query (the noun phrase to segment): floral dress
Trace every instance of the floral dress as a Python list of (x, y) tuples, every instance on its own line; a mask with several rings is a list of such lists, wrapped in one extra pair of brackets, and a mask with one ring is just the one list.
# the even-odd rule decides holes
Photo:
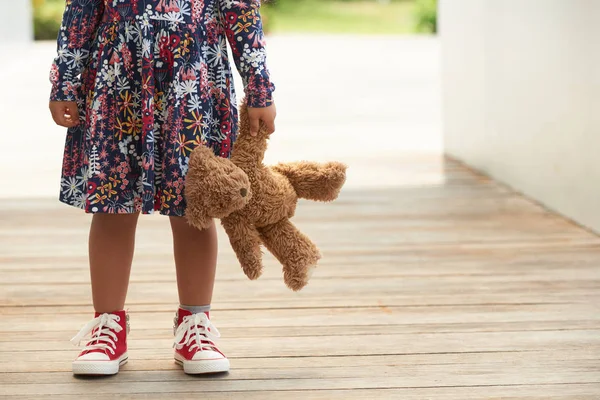
[(150, 213), (157, 211), (164, 215), (183, 216), (185, 212), (184, 185), (190, 154), (196, 146), (209, 146), (218, 156), (229, 157), (237, 132), (236, 98), (227, 50), (229, 41), (235, 62), (244, 82), (248, 104), (252, 107), (270, 106), (273, 87), (267, 69), (259, 0), (67, 0), (62, 26), (58, 39), (58, 53), (51, 70), (51, 101), (77, 101), (80, 111), (80, 125), (68, 130), (62, 172), (60, 201), (92, 213)]

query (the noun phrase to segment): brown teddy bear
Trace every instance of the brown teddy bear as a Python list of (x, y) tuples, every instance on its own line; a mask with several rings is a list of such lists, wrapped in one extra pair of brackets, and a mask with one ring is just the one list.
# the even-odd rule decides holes
[(244, 272), (252, 281), (262, 274), (262, 254), (260, 244), (264, 245), (283, 265), (284, 281), (289, 288), (295, 291), (302, 289), (307, 283), (312, 269), (320, 258), (320, 253), (312, 241), (295, 227), (289, 220), (294, 214), (299, 198), (321, 201), (332, 201), (336, 199), (346, 178), (346, 165), (336, 162), (321, 163), (307, 162), (294, 162), (268, 167), (262, 164), (269, 134), (262, 126), (256, 137), (251, 137), (247, 109), (244, 104), (240, 111), (239, 133), (230, 160), (217, 157), (206, 147), (198, 147), (191, 155), (187, 177), (185, 193), (188, 204), (186, 215), (190, 224), (200, 229), (204, 229), (209, 226), (212, 218), (220, 218)]

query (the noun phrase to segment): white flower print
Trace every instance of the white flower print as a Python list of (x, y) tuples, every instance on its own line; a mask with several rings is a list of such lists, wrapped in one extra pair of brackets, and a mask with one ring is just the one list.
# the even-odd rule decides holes
[[(162, 21), (166, 21), (172, 23), (181, 24), (179, 23), (184, 23), (183, 15), (181, 13), (177, 12), (168, 12), (170, 13), (157, 14), (153, 19)], [(173, 28), (176, 28), (176, 25), (174, 25)]]
[[(122, 72), (122, 64), (116, 63), (112, 66), (112, 68), (114, 71), (114, 77), (117, 78), (115, 77), (121, 76)], [(114, 83), (114, 81), (110, 83)]]
[(181, 157), (181, 155), (178, 159), (179, 167), (183, 175), (186, 175), (189, 167), (188, 162), (189, 164), (189, 158), (187, 157)]
[(85, 193), (79, 192), (74, 194), (71, 198), (72, 204), (73, 206), (84, 210), (87, 202), (87, 194)]
[(142, 179), (141, 177), (135, 181), (136, 191), (139, 193), (143, 193), (144, 191), (144, 185), (145, 187), (144, 179)]
[(96, 98), (92, 104), (92, 109), (95, 111), (99, 111), (102, 105), (102, 102), (98, 99)]
[(182, 82), (179, 82), (176, 86), (176, 92), (178, 97), (181, 98), (196, 93), (198, 84), (198, 82), (193, 80), (186, 80)]
[(137, 19), (139, 24), (140, 30), (144, 35), (147, 34), (151, 26), (150, 20), (146, 17), (141, 17)]
[(198, 111), (202, 109), (202, 104), (203, 104), (200, 98), (197, 94), (191, 94), (188, 100), (188, 107), (189, 111)]
[(144, 38), (142, 44), (142, 56), (145, 58), (149, 57), (151, 53), (152, 49), (152, 43), (150, 39)]
[(70, 53), (66, 45), (64, 46), (60, 47), (57, 52), (57, 61), (68, 65)]
[(225, 9), (229, 9), (234, 7), (239, 0), (221, 0), (220, 3), (222, 8)]
[(118, 144), (119, 149), (121, 153), (127, 156), (129, 153), (129, 145), (132, 141), (132, 137), (130, 135), (123, 140), (121, 140)]
[(191, 14), (189, 0), (178, 0), (177, 3), (180, 10), (180, 13), (185, 16), (190, 16)]
[(137, 39), (140, 35), (140, 33), (137, 26), (129, 21), (125, 23), (124, 30), (125, 41), (137, 41)]
[(117, 79), (117, 89), (119, 92), (123, 92), (128, 90), (131, 89), (131, 85), (130, 85), (129, 81), (126, 76), (119, 76)]
[(131, 210), (131, 212), (135, 211), (134, 209), (133, 211), (134, 201), (133, 199), (130, 199), (123, 202), (122, 203), (122, 209), (127, 210)]
[(76, 176), (78, 186), (85, 188), (86, 185), (87, 187), (88, 177), (88, 168), (87, 166), (83, 166), (80, 170), (80, 175)]
[(141, 98), (140, 91), (138, 88), (134, 88), (136, 89), (131, 90), (131, 92), (133, 100), (133, 105), (134, 109), (139, 110), (139, 109), (141, 105)]
[(77, 180), (75, 177), (63, 177), (61, 180), (62, 192), (64, 196), (68, 197), (72, 197), (78, 193), (81, 193)]
[(224, 50), (226, 53), (226, 46), (224, 39), (212, 45), (204, 47), (203, 49), (206, 55), (206, 58), (209, 64), (213, 66), (219, 65), (222, 61)]
[(102, 70), (102, 79), (110, 85), (114, 83), (116, 76), (115, 72), (117, 68), (111, 67), (109, 67)]
[(66, 54), (68, 55), (69, 60), (66, 64), (76, 68), (82, 67), (89, 54), (90, 53), (86, 50), (82, 49), (76, 49), (71, 52)]
[(244, 53), (244, 58), (246, 62), (250, 64), (255, 68), (259, 66), (264, 65), (266, 57), (266, 52), (262, 49), (247, 49)]

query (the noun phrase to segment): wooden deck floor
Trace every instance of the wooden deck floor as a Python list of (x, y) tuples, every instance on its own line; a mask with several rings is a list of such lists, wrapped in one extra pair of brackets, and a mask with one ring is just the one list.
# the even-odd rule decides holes
[(321, 246), (325, 258), (309, 286), (300, 294), (292, 294), (283, 285), (277, 265), (268, 257), (265, 277), (252, 283), (242, 275), (225, 240), (222, 244), (213, 318), (224, 337), (220, 343), (232, 360), (232, 372), (221, 377), (195, 378), (184, 375), (172, 361), (171, 328), (176, 299), (173, 265), (166, 219), (158, 216), (142, 218), (128, 304), (131, 314), (130, 361), (118, 376), (104, 379), (77, 379), (70, 374), (70, 361), (77, 353), (68, 340), (91, 316), (86, 257), (86, 236), (90, 217), (50, 201), (0, 202), (0, 398), (103, 399), (112, 394), (124, 398), (165, 399), (443, 399), (600, 399), (600, 238), (450, 160), (446, 167), (446, 184), (372, 191), (349, 190), (333, 205), (302, 203), (295, 222)]

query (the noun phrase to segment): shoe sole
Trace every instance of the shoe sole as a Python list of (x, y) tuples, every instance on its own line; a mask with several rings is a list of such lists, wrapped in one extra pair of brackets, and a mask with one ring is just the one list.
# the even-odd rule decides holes
[(205, 360), (199, 361), (189, 361), (180, 359), (175, 355), (175, 361), (178, 365), (182, 366), (185, 373), (190, 375), (215, 373), (226, 372), (230, 370), (230, 364), (228, 359)]
[(76, 360), (72, 364), (73, 375), (113, 375), (118, 373), (121, 366), (128, 362), (128, 354), (124, 353), (118, 360), (110, 361), (80, 361)]

